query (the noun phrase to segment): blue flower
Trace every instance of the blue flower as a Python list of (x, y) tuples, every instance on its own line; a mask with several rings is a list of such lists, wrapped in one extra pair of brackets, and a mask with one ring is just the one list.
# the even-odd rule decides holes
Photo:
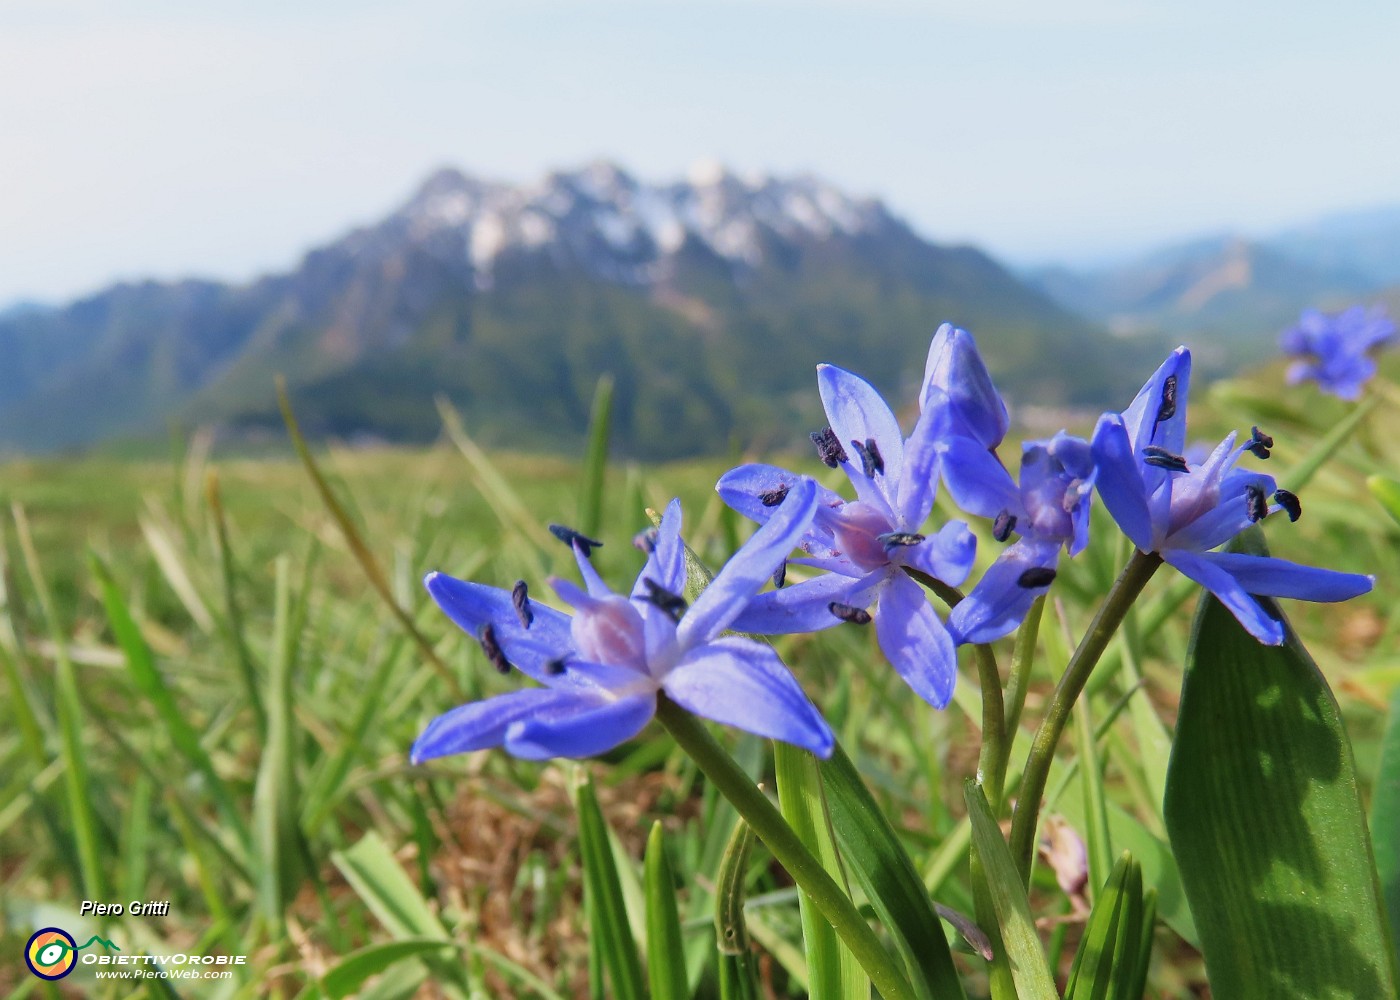
[(1255, 638), (1271, 646), (1283, 642), (1284, 630), (1250, 595), (1293, 598), (1315, 601), (1341, 601), (1370, 591), (1374, 578), (1302, 566), (1278, 558), (1212, 551), (1255, 522), (1282, 510), (1294, 521), (1302, 511), (1295, 495), (1276, 488), (1271, 476), (1234, 467), (1245, 451), (1266, 459), (1273, 440), (1255, 428), (1249, 440), (1237, 446), (1235, 432), (1227, 436), (1202, 464), (1191, 467), (1182, 456), (1186, 433), (1186, 401), (1191, 365), (1190, 352), (1179, 347), (1147, 382), (1126, 411), (1102, 415), (1092, 440), (1099, 494), (1117, 523), (1142, 552), (1153, 552), (1214, 594)]
[[(907, 442), (893, 413), (873, 387), (855, 375), (830, 365), (818, 366), (819, 388), (830, 426), (813, 437), (825, 464), (842, 467), (857, 492), (854, 502), (819, 486), (816, 515), (799, 543), (808, 556), (796, 562), (829, 571), (813, 579), (758, 595), (732, 623), (737, 630), (768, 634), (817, 631), (845, 622), (868, 624), (873, 617), (880, 646), (896, 670), (918, 695), (939, 708), (948, 704), (956, 676), (956, 650), (952, 640), (919, 586), (903, 571), (907, 566), (954, 586), (964, 581), (975, 557), (975, 538), (965, 524), (953, 521), (929, 537), (919, 532), (934, 506), (940, 438), (946, 431), (949, 407), (936, 404), (943, 394), (936, 386), (922, 394), (923, 410)], [(750, 464), (731, 471), (720, 479), (716, 489), (728, 505), (753, 520), (772, 523), (773, 503), (806, 477), (770, 465)]]
[(1090, 443), (1061, 431), (1047, 441), (1024, 442), (1018, 485), (996, 456), (968, 437), (951, 438), (946, 442), (941, 472), (950, 494), (962, 509), (992, 520), (994, 537), (1004, 542), (1013, 534), (1020, 536), (997, 559), (965, 599), (951, 612), (948, 625), (959, 643), (987, 643), (1014, 630), (1024, 618), (1035, 598), (1045, 593), (1054, 578), (1062, 549), (1076, 556), (1088, 543), (1090, 501), (1095, 475)]
[(688, 608), (682, 596), (686, 581), (679, 502), (673, 501), (662, 518), (653, 549), (629, 596), (616, 595), (605, 585), (577, 543), (574, 547), (585, 587), (554, 577), (550, 582), (558, 596), (575, 610), (573, 617), (532, 601), (522, 584), (510, 592), (432, 573), (424, 581), (430, 594), (451, 619), (478, 640), (498, 668), (516, 667), (542, 685), (463, 705), (433, 720), (414, 744), (411, 755), (415, 763), (445, 755), (500, 746), (520, 758), (585, 757), (605, 752), (640, 732), (654, 715), (660, 691), (689, 711), (760, 735), (798, 745), (825, 759), (835, 746), (830, 728), (770, 647), (741, 637), (720, 635), (782, 562), (810, 523), (816, 504), (815, 483), (796, 480), (775, 513)]
[[(967, 597), (951, 612), (948, 625), (957, 643), (987, 643), (1010, 632), (1020, 624), (1036, 597), (1044, 594), (1054, 578), (1061, 549), (1067, 547), (1073, 556), (1087, 545), (1094, 462), (1087, 442), (1061, 432), (1050, 440), (1024, 443), (1019, 484), (1014, 481), (995, 451), (1008, 429), (1008, 413), (970, 334), (946, 324), (935, 335), (926, 368), (926, 403), (948, 409), (947, 432), (940, 442), (940, 473), (952, 497), (963, 510), (993, 520), (993, 536), (1004, 543), (1014, 534), (1020, 537), (1000, 555)], [(942, 398), (928, 392), (930, 385), (942, 390)]]
[(1289, 369), (1287, 377), (1290, 384), (1310, 379), (1317, 381), (1323, 390), (1347, 400), (1357, 400), (1365, 383), (1375, 374), (1376, 364), (1368, 355), (1370, 350), (1394, 339), (1395, 328), (1380, 305), (1368, 310), (1356, 305), (1333, 317), (1316, 310), (1307, 310), (1301, 315), (1298, 325), (1282, 334), (1280, 345), (1284, 353), (1301, 356)]

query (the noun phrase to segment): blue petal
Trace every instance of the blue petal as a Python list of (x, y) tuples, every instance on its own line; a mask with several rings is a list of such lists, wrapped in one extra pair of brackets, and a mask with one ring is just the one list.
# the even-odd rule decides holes
[(1116, 414), (1103, 414), (1096, 426), (1091, 445), (1097, 469), (1096, 486), (1108, 510), (1120, 527), (1140, 550), (1153, 551), (1155, 531), (1148, 509), (1147, 499), (1137, 457), (1133, 454), (1122, 418)]
[(643, 694), (617, 699), (587, 701), (579, 699), (557, 704), (509, 727), (503, 745), (512, 754), (523, 759), (540, 760), (559, 757), (580, 758), (597, 755), (613, 748), (639, 733), (654, 715), (656, 703), (654, 690)]
[(861, 464), (851, 442), (857, 441), (863, 444), (870, 438), (875, 441), (883, 460), (884, 472), (870, 480), (882, 494), (892, 513), (903, 466), (903, 436), (896, 418), (883, 398), (868, 382), (845, 370), (831, 365), (817, 365), (819, 391), (831, 426), (842, 446), (847, 451), (852, 481), (859, 488), (864, 475), (859, 472)]
[[(1178, 347), (1166, 360), (1146, 383), (1122, 416), (1133, 450), (1139, 453), (1147, 444), (1162, 447), (1175, 454), (1180, 454), (1185, 448), (1186, 426), (1186, 412), (1191, 366), (1191, 354), (1185, 347)], [(1163, 405), (1163, 392), (1168, 379), (1174, 376), (1176, 380), (1175, 413), (1160, 423), (1157, 419)]]
[(896, 562), (919, 570), (951, 586), (959, 586), (967, 577), (975, 562), (977, 542), (976, 537), (964, 522), (950, 521), (935, 534), (915, 545), (897, 548), (891, 553)]
[(572, 546), (580, 573), (589, 595), (595, 598), (604, 598), (612, 596), (612, 592), (593, 566), (589, 557), (585, 552), (583, 546), (575, 542)]
[(1284, 641), (1284, 629), (1280, 622), (1272, 618), (1258, 602), (1253, 599), (1232, 574), (1212, 561), (1215, 554), (1198, 553), (1179, 550), (1168, 550), (1162, 554), (1164, 559), (1185, 575), (1203, 586), (1227, 607), (1245, 629), (1263, 644), (1278, 645)]
[(935, 499), (943, 440), (947, 437), (948, 411), (946, 407), (932, 407), (922, 412), (905, 446), (904, 467), (897, 488), (895, 501), (897, 518), (907, 530), (918, 530), (931, 513)]
[(946, 322), (938, 328), (932, 340), (927, 358), (920, 404), (924, 410), (937, 403), (936, 393), (944, 393), (953, 418), (952, 433), (970, 436), (987, 449), (995, 449), (1004, 438), (1009, 426), (1009, 416), (1004, 402), (997, 391), (970, 334)]
[(1340, 572), (1302, 565), (1278, 558), (1223, 552), (1219, 553), (1206, 553), (1201, 556), (1231, 575), (1249, 594), (1289, 598), (1317, 602), (1338, 602), (1347, 600), (1372, 591), (1374, 576)]
[(1079, 437), (1071, 435), (1064, 431), (1059, 431), (1045, 444), (1050, 454), (1072, 477), (1083, 479), (1091, 478), (1094, 471), (1094, 462), (1089, 442)]
[(759, 634), (786, 634), (818, 631), (842, 623), (828, 610), (831, 602), (850, 603), (850, 594), (861, 584), (858, 579), (833, 573), (827, 573), (810, 580), (756, 595), (730, 624), (735, 631)]
[(1009, 547), (1000, 555), (969, 594), (953, 608), (949, 616), (948, 627), (956, 642), (981, 644), (991, 642), (1009, 633), (1019, 626), (1036, 598), (1047, 592), (1048, 586), (1029, 588), (1020, 585), (1019, 581), (1023, 573), (1032, 568), (1056, 569), (1060, 544), (1022, 539)]
[(695, 648), (661, 681), (666, 694), (679, 705), (696, 714), (765, 737), (781, 740), (808, 750), (823, 759), (829, 757), (835, 744), (831, 729), (771, 647), (739, 637), (726, 637)]
[(878, 640), (882, 650), (897, 672), (916, 694), (936, 708), (944, 708), (951, 697), (957, 674), (957, 658), (954, 643), (919, 586), (901, 572), (896, 572), (881, 592), (875, 622)]
[(772, 576), (782, 562), (808, 531), (816, 505), (816, 483), (804, 477), (795, 483), (775, 512), (734, 555), (699, 596), (681, 619), (677, 637), (683, 647), (693, 646), (713, 638), (725, 629)]
[(548, 708), (575, 703), (578, 697), (577, 693), (539, 688), (529, 688), (460, 706), (434, 719), (414, 743), (409, 757), (414, 764), (439, 757), (498, 746), (502, 743), (510, 726)]
[[(768, 464), (750, 463), (728, 471), (717, 482), (716, 491), (727, 505), (744, 516), (759, 523), (765, 523), (781, 505), (765, 505), (761, 498), (765, 494), (775, 494), (790, 489), (806, 476)], [(845, 502), (839, 494), (817, 484), (818, 502), (829, 507)]]
[(649, 593), (642, 581), (648, 579), (655, 581), (658, 585), (674, 594), (684, 594), (686, 583), (685, 550), (680, 535), (682, 524), (682, 514), (679, 499), (672, 499), (659, 524), (654, 546), (632, 592), (634, 599)]
[(1165, 544), (1173, 548), (1205, 551), (1223, 544), (1254, 523), (1250, 517), (1246, 496), (1247, 489), (1252, 486), (1260, 490), (1267, 496), (1274, 492), (1275, 486), (1273, 478), (1265, 474), (1240, 470), (1229, 473), (1221, 480), (1217, 506), (1172, 534)]
[(572, 646), (569, 616), (531, 599), (529, 607), (534, 619), (528, 629), (522, 626), (514, 607), (511, 594), (501, 589), (463, 581), (435, 571), (425, 577), (424, 584), (430, 595), (452, 621), (479, 641), (482, 629), (488, 623), (492, 625), (496, 640), (509, 661), (529, 676), (543, 683), (551, 683), (546, 664), (568, 652)]
[(996, 455), (970, 437), (954, 437), (944, 443), (942, 477), (949, 494), (963, 511), (987, 518), (994, 518), (1004, 510), (1019, 518), (1025, 516), (1019, 488)]

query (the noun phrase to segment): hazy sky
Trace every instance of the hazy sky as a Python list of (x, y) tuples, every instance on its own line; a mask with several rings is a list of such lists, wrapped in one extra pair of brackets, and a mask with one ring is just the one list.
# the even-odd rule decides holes
[(239, 279), (291, 265), (304, 250), (381, 215), (406, 197), (429, 170), (444, 163), (506, 180), (533, 180), (547, 169), (607, 156), (652, 180), (681, 176), (692, 162), (716, 157), (742, 170), (815, 171), (858, 193), (879, 195), (935, 240), (970, 239), (1013, 260), (1078, 259), (1225, 227), (1261, 231), (1333, 210), (1400, 202), (1400, 5), (1390, 0), (1227, 2), (792, 0), (518, 0), (472, 3), (149, 0), (0, 0), (0, 304), (24, 295), (52, 300), (94, 289), (118, 277), (205, 275)]

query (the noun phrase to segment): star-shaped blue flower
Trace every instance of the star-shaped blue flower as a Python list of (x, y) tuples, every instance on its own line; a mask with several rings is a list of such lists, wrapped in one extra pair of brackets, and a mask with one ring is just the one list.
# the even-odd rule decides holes
[(940, 473), (953, 499), (964, 510), (992, 520), (994, 537), (1001, 542), (1019, 536), (998, 558), (964, 600), (949, 615), (949, 628), (958, 643), (987, 643), (1016, 629), (1037, 597), (1052, 583), (1062, 548), (1075, 555), (1087, 545), (1094, 466), (1088, 442), (1061, 432), (1049, 440), (1024, 443), (1019, 484), (1014, 480), (995, 451), (1008, 429), (1008, 412), (969, 332), (945, 324), (934, 337), (926, 370), (926, 385), (942, 390), (942, 398), (934, 403), (948, 408), (947, 430), (940, 443)]
[(1233, 431), (1202, 464), (1191, 467), (1182, 456), (1186, 433), (1186, 402), (1192, 358), (1186, 348), (1178, 348), (1148, 381), (1125, 412), (1102, 415), (1092, 440), (1099, 493), (1113, 518), (1141, 551), (1153, 552), (1213, 593), (1259, 641), (1276, 646), (1284, 640), (1283, 628), (1250, 595), (1332, 602), (1349, 599), (1371, 590), (1374, 578), (1304, 566), (1276, 558), (1212, 551), (1255, 522), (1282, 510), (1295, 520), (1301, 511), (1297, 497), (1276, 488), (1271, 476), (1234, 467), (1246, 451), (1266, 458), (1273, 440), (1255, 429), (1250, 440), (1237, 446)]
[(825, 759), (835, 746), (832, 731), (770, 646), (736, 636), (721, 636), (757, 590), (764, 585), (807, 530), (817, 503), (816, 484), (796, 480), (769, 519), (688, 608), (682, 596), (686, 581), (680, 505), (674, 500), (665, 512), (645, 567), (628, 597), (615, 594), (602, 581), (577, 542), (574, 547), (585, 587), (557, 577), (549, 580), (556, 593), (576, 611), (572, 617), (531, 600), (521, 584), (510, 592), (433, 573), (424, 580), (429, 593), (448, 616), (480, 642), (488, 657), (500, 668), (516, 667), (542, 685), (459, 706), (431, 722), (412, 747), (414, 763), (452, 754), (498, 746), (521, 758), (586, 757), (605, 752), (640, 732), (654, 715), (659, 692), (693, 713), (763, 736), (793, 743)]
[[(796, 562), (829, 571), (814, 579), (758, 595), (732, 623), (737, 630), (767, 634), (817, 631), (845, 622), (874, 623), (881, 648), (898, 673), (920, 697), (940, 708), (947, 705), (956, 677), (956, 646), (919, 586), (903, 571), (907, 566), (954, 586), (964, 581), (975, 557), (975, 537), (963, 522), (952, 522), (927, 537), (920, 531), (934, 504), (939, 444), (949, 413), (936, 386), (921, 395), (922, 413), (907, 442), (892, 411), (872, 386), (852, 373), (830, 365), (818, 366), (819, 391), (831, 426), (813, 437), (826, 464), (844, 469), (858, 497), (850, 502), (832, 491), (819, 487), (816, 515), (799, 543), (808, 556)], [(771, 523), (774, 502), (806, 477), (771, 465), (750, 464), (731, 471), (720, 479), (716, 489), (728, 505), (753, 520)]]
[(1369, 310), (1354, 306), (1332, 317), (1317, 310), (1307, 310), (1301, 316), (1297, 326), (1282, 334), (1280, 345), (1285, 354), (1300, 356), (1289, 368), (1287, 377), (1290, 384), (1314, 379), (1323, 390), (1346, 400), (1355, 400), (1360, 396), (1363, 386), (1376, 373), (1376, 365), (1368, 352), (1393, 340), (1396, 328), (1380, 306)]

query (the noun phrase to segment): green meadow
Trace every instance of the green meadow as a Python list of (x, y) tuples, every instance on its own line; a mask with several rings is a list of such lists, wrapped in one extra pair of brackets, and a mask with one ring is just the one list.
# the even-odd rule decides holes
[[(525, 578), (535, 599), (552, 602), (547, 577), (576, 574), (569, 551), (546, 532), (547, 522), (568, 523), (605, 542), (594, 562), (615, 587), (629, 583), (643, 562), (630, 540), (675, 495), (685, 504), (687, 541), (710, 568), (719, 566), (751, 530), (714, 497), (713, 481), (740, 456), (657, 466), (605, 461), (606, 419), (596, 420), (587, 454), (545, 457), (482, 451), (449, 411), (440, 442), (425, 449), (317, 447), (309, 464), (292, 454), (243, 458), (194, 433), (168, 459), (88, 457), (11, 461), (0, 470), (0, 989), (14, 996), (598, 997), (608, 994), (599, 935), (590, 935), (575, 810), (588, 781), (600, 804), (632, 939), (645, 941), (642, 858), (653, 823), (660, 822), (679, 900), (688, 989), (716, 997), (715, 876), (736, 816), (658, 726), (600, 760), (531, 764), (491, 751), (410, 766), (407, 750), (426, 722), (454, 705), (516, 687), (429, 600), (420, 583), (429, 569), (507, 588)], [(1360, 409), (1264, 377), (1218, 386), (1194, 407), (1193, 435), (1213, 442), (1229, 427), (1264, 426), (1278, 442), (1267, 469), (1302, 496), (1303, 518), (1269, 517), (1265, 534), (1275, 556), (1377, 576), (1375, 592), (1343, 605), (1284, 604), (1292, 621), (1338, 698), (1353, 745), (1364, 802), (1370, 803), (1391, 694), (1400, 687), (1400, 527), (1366, 486), (1369, 475), (1400, 473), (1395, 402), (1374, 396)], [(1158, 899), (1149, 996), (1200, 997), (1206, 974), (1166, 836), (1161, 794), (1197, 591), (1166, 571), (1157, 576), (1087, 688), (1093, 733), (1065, 736), (1045, 809), (1079, 831), (1103, 820), (1114, 853), (1130, 847)], [(776, 641), (779, 650), (824, 712), (897, 829), (936, 903), (973, 914), (963, 782), (977, 770), (981, 709), (975, 669), (966, 650), (954, 703), (940, 713), (913, 697), (880, 656), (872, 630), (848, 626)], [(1036, 665), (1012, 760), (1022, 760), (1048, 693), (1129, 549), (1096, 500), (1091, 547), (1061, 570), (1037, 636)], [(125, 955), (185, 953), (246, 957), (226, 980), (102, 982), (88, 964), (57, 985), (29, 976), (20, 957), (31, 931), (48, 925), (108, 940)], [(744, 918), (762, 989), (771, 997), (805, 996), (807, 974), (795, 888), (759, 844), (740, 873)], [(1055, 969), (1064, 974), (1084, 931), (1084, 914), (1040, 864), (1030, 897)], [(754, 778), (769, 778), (772, 755), (763, 740), (714, 730)], [(82, 903), (170, 902), (167, 916), (82, 916)], [(952, 929), (956, 961), (971, 996), (985, 995), (985, 964)], [(840, 489), (839, 480), (805, 452), (780, 458)], [(969, 518), (979, 536), (979, 569), (999, 550), (986, 525)], [(959, 516), (942, 497), (934, 519)]]

